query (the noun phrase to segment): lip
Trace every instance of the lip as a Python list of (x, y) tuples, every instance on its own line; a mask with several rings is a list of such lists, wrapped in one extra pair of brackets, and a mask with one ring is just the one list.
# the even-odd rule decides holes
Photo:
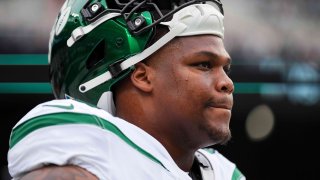
[(207, 103), (207, 107), (216, 108), (224, 109), (228, 110), (232, 110), (233, 103), (230, 101), (231, 102), (227, 101), (226, 101), (218, 103), (216, 103), (211, 101)]
[(229, 110), (232, 110), (232, 106), (224, 104), (217, 104), (219, 105), (210, 106), (208, 107), (217, 108)]

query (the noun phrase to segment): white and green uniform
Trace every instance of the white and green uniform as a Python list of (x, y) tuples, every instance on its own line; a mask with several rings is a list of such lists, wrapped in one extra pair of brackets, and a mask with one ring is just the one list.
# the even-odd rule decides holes
[[(26, 173), (33, 170), (50, 164), (61, 165), (65, 165), (70, 164), (80, 166), (95, 175), (100, 179), (107, 180), (123, 180), (127, 179), (140, 180), (161, 180), (169, 180), (173, 179), (178, 180), (190, 180), (188, 173), (181, 170), (175, 163), (163, 145), (151, 136), (141, 129), (119, 118), (113, 116), (105, 111), (74, 100), (54, 100), (39, 105), (23, 117), (16, 125), (13, 129), (10, 140), (10, 149), (8, 155), (8, 163), (9, 171), (14, 179), (18, 179)], [(236, 166), (216, 151), (211, 154), (203, 150), (199, 151), (210, 160), (213, 168), (215, 180), (232, 180), (245, 179)]]

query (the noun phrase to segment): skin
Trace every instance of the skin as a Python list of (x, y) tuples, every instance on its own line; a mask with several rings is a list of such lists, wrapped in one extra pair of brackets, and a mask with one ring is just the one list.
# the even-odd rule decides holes
[(96, 180), (99, 178), (97, 178), (93, 175), (87, 171), (79, 167), (75, 166), (48, 166), (31, 172), (24, 176), (21, 180)]
[[(232, 94), (234, 90), (234, 86), (232, 80), (228, 77), (227, 73), (230, 68), (231, 59), (225, 48), (221, 38), (211, 35), (202, 35), (200, 36), (195, 36), (176, 38), (143, 62), (137, 64), (135, 69), (130, 76), (120, 82), (115, 88), (115, 102), (117, 111), (116, 115), (141, 128), (159, 141), (167, 150), (173, 159), (180, 168), (185, 171), (189, 171), (193, 163), (195, 151), (199, 149), (210, 145), (226, 143), (231, 137), (229, 126), (233, 101)], [(22, 178), (23, 180), (34, 179), (73, 179), (77, 180), (86, 179), (98, 179), (93, 175), (80, 167), (72, 166), (50, 166), (31, 172)]]
[(177, 38), (156, 53), (143, 63), (137, 64), (135, 70), (130, 77), (123, 81), (116, 90), (116, 96), (117, 116), (118, 116), (136, 125), (144, 130), (161, 142), (181, 169), (187, 171), (191, 168), (194, 158), (194, 154), (197, 149), (220, 143), (225, 143), (230, 139), (231, 135), (229, 128), (233, 99), (232, 95), (234, 88), (232, 80), (228, 77), (227, 72), (230, 68), (231, 59), (225, 48), (222, 39), (218, 37), (210, 35), (197, 36)]

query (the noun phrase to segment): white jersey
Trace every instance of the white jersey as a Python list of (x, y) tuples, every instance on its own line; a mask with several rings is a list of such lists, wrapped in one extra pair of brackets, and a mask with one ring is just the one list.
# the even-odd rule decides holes
[[(162, 144), (150, 135), (138, 127), (119, 118), (113, 116), (105, 111), (74, 100), (54, 100), (39, 105), (23, 117), (15, 126), (12, 131), (10, 139), (10, 149), (8, 153), (8, 165), (9, 171), (14, 180), (33, 170), (50, 164), (61, 165), (73, 165), (80, 166), (103, 180), (124, 180), (128, 179), (137, 180), (191, 180), (187, 172), (182, 171), (176, 164)], [(215, 180), (232, 180), (245, 179), (236, 166), (216, 151), (211, 154), (202, 150), (201, 151), (210, 161), (213, 167), (214, 171)]]

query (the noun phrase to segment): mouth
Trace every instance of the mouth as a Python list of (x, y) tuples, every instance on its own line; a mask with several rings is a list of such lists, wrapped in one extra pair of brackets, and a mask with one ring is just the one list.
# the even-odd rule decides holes
[(206, 107), (213, 108), (217, 108), (229, 110), (232, 110), (233, 105), (232, 101), (225, 100), (223, 101), (219, 101), (213, 102), (215, 101), (209, 101), (206, 103)]
[(228, 105), (222, 104), (218, 104), (220, 105), (211, 106), (209, 107), (216, 108), (224, 109), (228, 110), (232, 110), (232, 107)]
[(222, 109), (231, 111), (232, 109), (233, 108), (227, 105), (216, 105), (214, 106), (209, 106), (209, 108)]

